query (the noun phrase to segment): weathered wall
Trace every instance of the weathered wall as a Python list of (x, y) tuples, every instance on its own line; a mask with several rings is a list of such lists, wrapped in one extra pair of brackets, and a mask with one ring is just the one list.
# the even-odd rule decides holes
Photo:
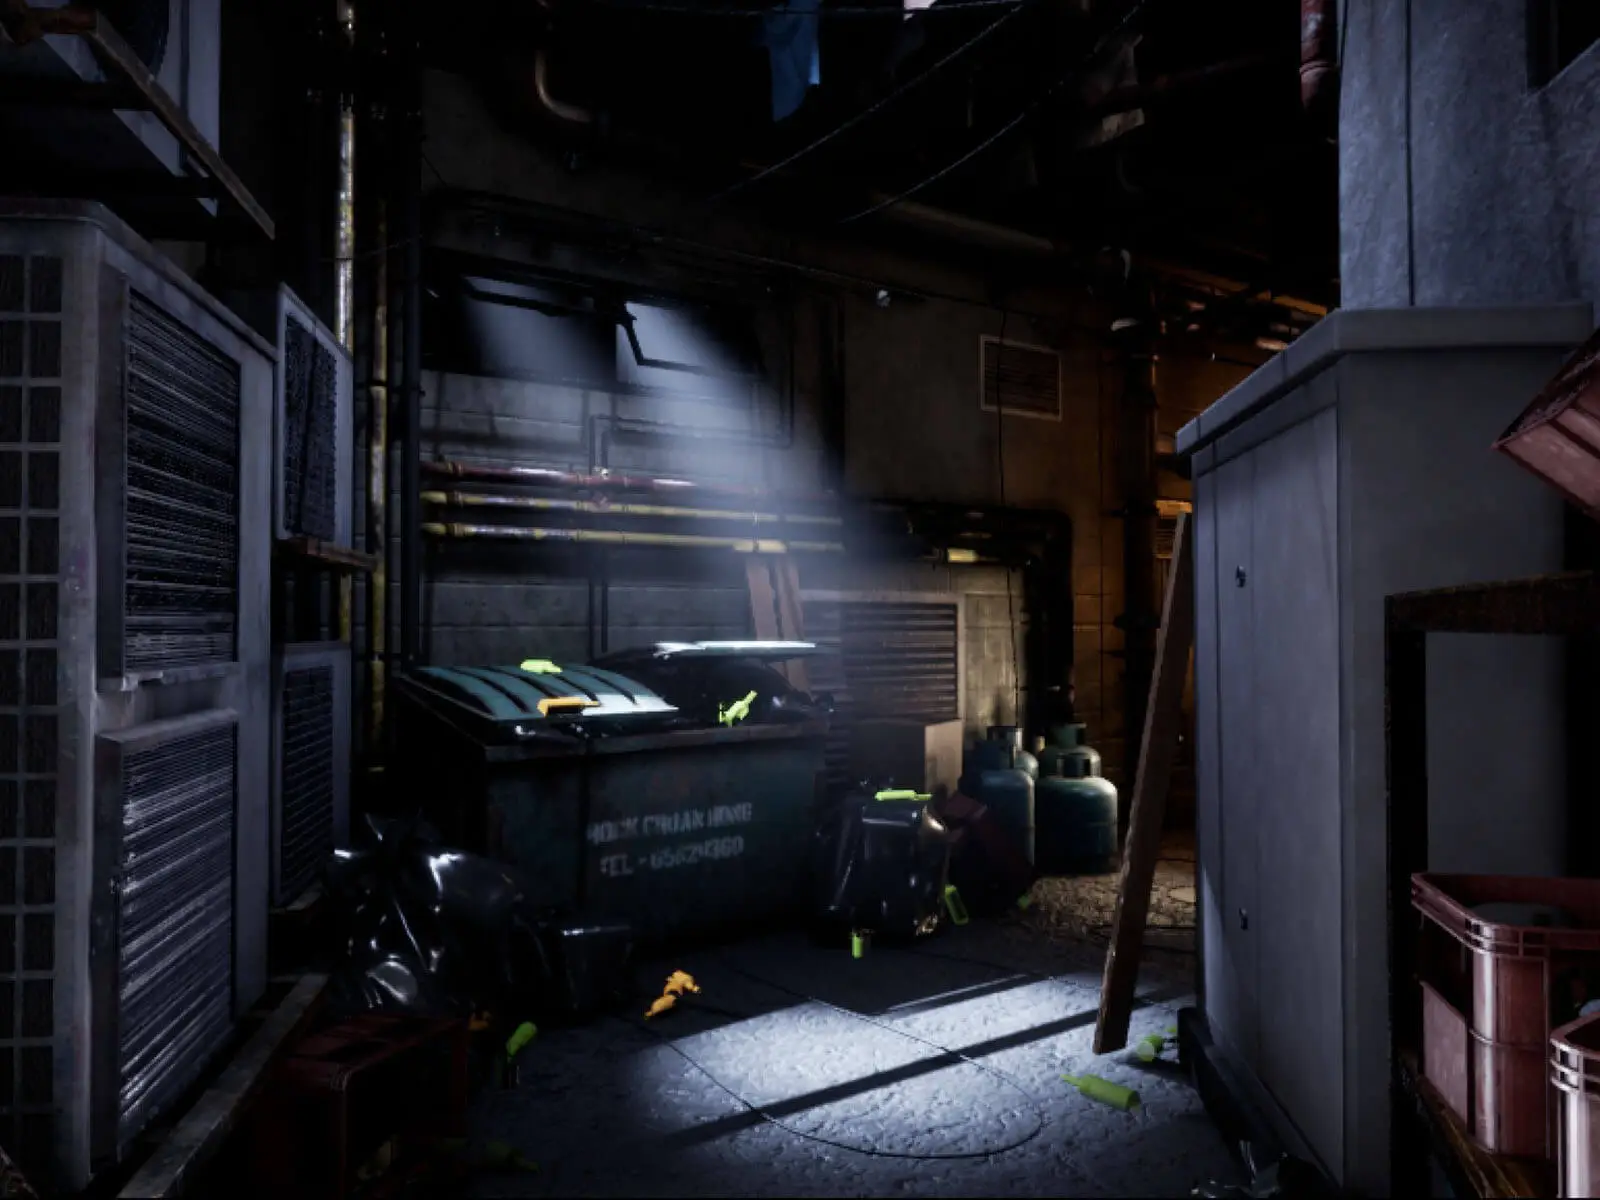
[[(427, 89), (427, 155), (433, 175), (450, 186), (504, 194), (664, 229), (747, 252), (770, 254), (953, 297), (876, 305), (869, 294), (843, 297), (845, 389), (845, 485), (855, 495), (997, 503), (1064, 510), (1074, 518), (1078, 700), (1110, 767), (1120, 761), (1120, 634), (1109, 626), (1121, 605), (1120, 526), (1102, 515), (1116, 502), (1112, 432), (1118, 374), (1099, 365), (1098, 339), (1082, 298), (1056, 294), (1012, 296), (1013, 312), (991, 306), (982, 279), (923, 260), (782, 243), (759, 228), (729, 220), (716, 223), (659, 184), (612, 171), (571, 172), (533, 142), (504, 129), (465, 79), (433, 73)], [(556, 581), (574, 562), (548, 555), (535, 559), (476, 547), (429, 545), (423, 645), (434, 661), (511, 661), (534, 651), (579, 658), (591, 650), (590, 586), (581, 578)], [(536, 384), (430, 376), (424, 407), (423, 455), (576, 466), (590, 463), (586, 421), (628, 400)], [(676, 636), (732, 636), (748, 632), (748, 605), (738, 556), (672, 556), (614, 559), (606, 640), (611, 649)], [(968, 646), (965, 706), (971, 728), (1009, 715), (1015, 686), (1006, 630), (1014, 609), (1019, 640), (1023, 627), (1020, 585), (1008, 601), (1004, 573), (973, 568), (827, 566), (802, 562), (802, 587), (871, 591), (952, 591), (965, 593)], [(733, 450), (676, 444), (614, 445), (611, 465), (734, 475), (794, 489), (820, 485), (818, 314), (802, 304), (796, 324), (795, 429), (792, 447)], [(1061, 349), (1067, 366), (1064, 420), (1000, 419), (980, 407), (979, 337), (1003, 333), (1008, 338)], [(783, 381), (776, 381), (762, 411), (771, 430)]]
[(1600, 124), (1600, 46), (1593, 46), (1544, 87), (1531, 86), (1526, 0), (1347, 0), (1340, 136), (1342, 297), (1345, 308), (1561, 302), (1600, 294)]

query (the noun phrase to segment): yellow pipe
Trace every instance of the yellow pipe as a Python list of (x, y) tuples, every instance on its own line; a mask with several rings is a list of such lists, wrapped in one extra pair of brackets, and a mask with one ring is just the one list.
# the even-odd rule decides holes
[(759, 524), (780, 524), (785, 523), (841, 526), (841, 517), (801, 514), (794, 515), (674, 506), (628, 504), (518, 496), (503, 496), (477, 493), (426, 491), (421, 496), (423, 503), (461, 507), (479, 506), (639, 517), (728, 520)]
[(839, 543), (722, 537), (701, 535), (626, 532), (612, 530), (557, 529), (510, 526), (489, 526), (455, 523), (425, 523), (422, 528), (424, 533), (434, 537), (465, 539), (477, 538), (531, 541), (570, 542), (615, 545), (724, 549), (740, 553), (781, 554), (792, 552), (843, 553), (844, 547)]

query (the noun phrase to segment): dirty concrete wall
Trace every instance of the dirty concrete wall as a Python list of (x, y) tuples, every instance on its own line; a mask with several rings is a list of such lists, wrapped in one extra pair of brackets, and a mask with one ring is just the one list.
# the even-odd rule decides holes
[(1600, 45), (1593, 45), (1547, 84), (1530, 74), (1528, 0), (1347, 0), (1345, 17), (1340, 153), (1342, 292), (1346, 308), (1538, 303), (1600, 296), (1600, 195), (1593, 183), (1600, 171)]
[[(842, 299), (846, 404), (844, 484), (854, 495), (997, 503), (1064, 510), (1074, 518), (1078, 701), (1109, 766), (1120, 762), (1121, 712), (1117, 632), (1109, 625), (1121, 606), (1120, 527), (1104, 516), (1116, 499), (1113, 434), (1117, 370), (1103, 367), (1085, 299), (1059, 294), (1020, 294), (995, 307), (981, 279), (931, 261), (781, 240), (743, 221), (707, 221), (703, 211), (661, 185), (612, 170), (571, 171), (542, 145), (502, 126), (467, 80), (435, 72), (426, 81), (429, 180), (610, 217), (753, 253), (893, 282), (944, 298), (878, 306), (870, 292)], [(482, 547), (429, 543), (425, 574), (424, 649), (434, 662), (516, 660), (535, 644), (552, 657), (581, 657), (591, 651), (591, 588), (570, 556), (507, 555)], [(584, 422), (625, 401), (536, 383), (431, 376), (424, 404), (424, 456), (581, 467), (590, 461)], [(750, 628), (739, 556), (640, 556), (613, 562), (607, 642), (611, 648), (677, 636), (739, 636)], [(1008, 716), (1016, 688), (1006, 630), (1024, 635), (1020, 585), (1007, 597), (1004, 572), (967, 568), (930, 569), (853, 567), (849, 590), (961, 592), (967, 596), (967, 719), (971, 729)], [(615, 447), (611, 464), (695, 473), (732, 473), (799, 490), (825, 481), (819, 414), (818, 314), (801, 306), (794, 362), (795, 433), (790, 447), (732, 454), (685, 446)], [(980, 406), (980, 335), (1004, 336), (1060, 350), (1066, 363), (1062, 421), (999, 417)], [(838, 569), (801, 562), (802, 588)], [(763, 422), (775, 420), (776, 394), (762, 402)], [(515, 258), (527, 249), (508, 245), (502, 255)]]

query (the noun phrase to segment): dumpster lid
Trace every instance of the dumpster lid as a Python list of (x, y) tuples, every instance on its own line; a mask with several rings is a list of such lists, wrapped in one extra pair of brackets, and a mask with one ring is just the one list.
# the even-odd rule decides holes
[(660, 717), (677, 712), (676, 708), (646, 686), (599, 667), (558, 665), (547, 660), (529, 659), (519, 666), (463, 667), (425, 667), (411, 673), (414, 683), (495, 722), (518, 723), (565, 719), (609, 720), (648, 716)]
[(672, 642), (658, 642), (649, 657), (664, 660), (727, 658), (753, 659), (766, 662), (781, 661), (818, 654), (817, 644), (800, 641), (762, 640), (741, 640), (737, 641)]

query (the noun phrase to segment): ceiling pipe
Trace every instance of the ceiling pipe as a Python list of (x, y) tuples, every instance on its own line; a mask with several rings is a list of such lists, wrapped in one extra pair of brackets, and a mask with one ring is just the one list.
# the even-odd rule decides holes
[(533, 72), (533, 89), (538, 106), (552, 117), (564, 123), (589, 127), (595, 123), (596, 117), (593, 111), (579, 106), (561, 101), (552, 94), (549, 83), (549, 55), (546, 47), (540, 47), (535, 53)]

